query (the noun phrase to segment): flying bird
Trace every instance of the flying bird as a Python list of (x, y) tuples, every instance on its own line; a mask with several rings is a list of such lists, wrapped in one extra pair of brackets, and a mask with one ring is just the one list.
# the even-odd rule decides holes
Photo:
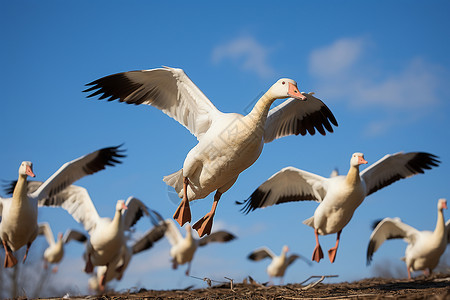
[[(284, 78), (278, 80), (258, 101), (250, 113), (245, 116), (235, 113), (224, 113), (218, 110), (185, 73), (182, 69), (165, 67), (156, 69), (124, 72), (107, 76), (87, 84), (88, 88), (83, 92), (92, 92), (88, 97), (100, 95), (99, 99), (116, 100), (134, 105), (144, 104), (156, 107), (188, 129), (198, 140), (198, 144), (190, 150), (185, 159), (182, 169), (163, 178), (166, 183), (174, 188), (182, 200), (173, 216), (181, 226), (187, 222), (192, 222), (189, 201), (204, 198), (215, 191), (214, 201), (211, 210), (192, 226), (201, 236), (210, 234), (217, 205), (221, 197), (236, 181), (240, 173), (252, 165), (260, 155), (264, 144), (284, 136), (309, 134), (314, 135), (316, 130), (323, 135), (327, 132), (334, 132), (331, 124), (338, 126), (337, 121), (327, 106), (311, 94), (299, 93), (295, 80)], [(275, 100), (289, 98), (281, 104), (268, 111)]]
[(248, 259), (255, 261), (261, 260), (265, 258), (271, 258), (271, 262), (268, 266), (266, 270), (271, 282), (273, 277), (280, 277), (280, 284), (283, 284), (283, 278), (287, 268), (297, 259), (299, 258), (305, 261), (308, 265), (312, 264), (302, 256), (298, 254), (287, 255), (287, 252), (289, 252), (289, 247), (285, 245), (282, 249), (282, 251), (280, 256), (275, 255), (269, 248), (265, 247), (260, 248), (255, 250), (248, 255)]
[(19, 168), (19, 176), (17, 182), (14, 182), (14, 186), (11, 198), (0, 198), (0, 214), (1, 218), (0, 229), (0, 238), (6, 253), (5, 256), (4, 267), (14, 267), (17, 263), (17, 258), (11, 253), (26, 245), (27, 247), (23, 260), (25, 262), (30, 247), (32, 243), (38, 235), (38, 225), (37, 221), (38, 211), (38, 205), (43, 206), (44, 199), (52, 196), (86, 175), (90, 175), (102, 170), (107, 166), (112, 166), (118, 163), (122, 163), (118, 159), (125, 156), (121, 154), (122, 150), (118, 147), (110, 147), (101, 149), (64, 164), (50, 177), (33, 192), (29, 192), (27, 176), (35, 177), (32, 163), (28, 161), (22, 162)]
[(313, 253), (312, 260), (318, 262), (324, 257), (319, 241), (319, 235), (325, 235), (337, 233), (336, 245), (328, 251), (329, 259), (333, 263), (335, 259), (342, 229), (349, 223), (355, 211), (367, 196), (401, 179), (410, 177), (438, 165), (439, 161), (435, 155), (423, 152), (414, 152), (389, 154), (360, 172), (359, 167), (363, 164), (367, 164), (363, 154), (357, 152), (352, 155), (350, 161), (350, 169), (346, 175), (339, 175), (328, 178), (292, 167), (287, 167), (276, 173), (256, 189), (248, 199), (242, 202), (235, 202), (239, 204), (246, 204), (242, 209), (246, 214), (256, 209), (293, 201), (313, 200), (319, 203), (313, 217), (306, 219), (303, 223), (314, 228), (316, 243)]
[(404, 223), (398, 218), (386, 218), (375, 223), (373, 231), (371, 235), (367, 250), (367, 266), (372, 260), (373, 255), (384, 242), (389, 239), (402, 239), (408, 243), (403, 260), (405, 261), (409, 279), (411, 279), (411, 272), (420, 270), (424, 270), (424, 274), (431, 274), (434, 268), (438, 265), (440, 258), (446, 249), (447, 245), (450, 241), (450, 220), (445, 223), (444, 218), (443, 209), (447, 209), (447, 200), (442, 198), (438, 200), (437, 211), (438, 209), (436, 228), (432, 231), (420, 231)]

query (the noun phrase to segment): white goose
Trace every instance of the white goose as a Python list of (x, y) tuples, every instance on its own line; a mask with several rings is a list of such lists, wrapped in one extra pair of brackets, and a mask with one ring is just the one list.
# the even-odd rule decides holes
[[(96, 91), (88, 96), (102, 95), (99, 99), (117, 100), (131, 104), (145, 104), (155, 106), (187, 128), (200, 141), (187, 155), (181, 170), (164, 177), (164, 181), (175, 189), (182, 200), (173, 217), (181, 225), (192, 220), (188, 201), (204, 198), (212, 192), (216, 191), (211, 211), (193, 225), (200, 237), (211, 232), (213, 219), (219, 199), (236, 181), (240, 173), (253, 164), (259, 156), (264, 144), (284, 136), (310, 133), (312, 136), (317, 129), (324, 136), (326, 131), (334, 132), (330, 122), (337, 126), (334, 116), (324, 103), (310, 94), (303, 94), (298, 91), (296, 82), (286, 78), (278, 80), (259, 100), (251, 112), (245, 116), (235, 113), (221, 113), (181, 69), (166, 68), (127, 72), (110, 75), (89, 83), (90, 87), (85, 92)], [(276, 99), (292, 97), (276, 107), (269, 111), (271, 105)]]
[(38, 233), (38, 225), (37, 221), (38, 207), (42, 205), (42, 200), (58, 192), (84, 176), (89, 175), (104, 169), (108, 165), (112, 166), (116, 163), (121, 163), (117, 159), (123, 156), (118, 146), (101, 149), (64, 164), (36, 190), (32, 193), (28, 193), (27, 176), (35, 176), (32, 170), (32, 162), (23, 161), (19, 169), (19, 176), (17, 182), (14, 186), (12, 198), (0, 198), (0, 214), (1, 218), (0, 229), (0, 235), (6, 255), (4, 265), (6, 267), (12, 267), (16, 265), (17, 260), (12, 253), (27, 244), (27, 247), (23, 262), (25, 261), (31, 244), (35, 239)]
[[(94, 266), (100, 266), (104, 265), (108, 267), (113, 262), (119, 258), (122, 246), (126, 245), (126, 240), (124, 232), (130, 229), (144, 214), (148, 216), (149, 212), (144, 203), (138, 199), (133, 197), (129, 197), (126, 202), (123, 200), (118, 200), (115, 207), (115, 213), (113, 219), (100, 217), (86, 189), (79, 186), (72, 185), (57, 194), (44, 200), (42, 205), (57, 207), (61, 207), (71, 214), (76, 221), (82, 224), (84, 228), (89, 234), (89, 239), (87, 243), (85, 256), (86, 264), (84, 271), (87, 273), (93, 272)], [(103, 278), (100, 284), (103, 289), (105, 282)]]
[(212, 242), (227, 242), (236, 239), (234, 235), (225, 231), (218, 231), (200, 239), (193, 239), (191, 227), (189, 224), (185, 224), (186, 235), (184, 239), (180, 232), (171, 219), (165, 220), (167, 228), (165, 234), (172, 246), (170, 250), (170, 254), (172, 258), (172, 266), (174, 270), (180, 265), (188, 263), (188, 267), (185, 274), (189, 275), (193, 257), (198, 247), (204, 246)]
[(242, 210), (247, 213), (256, 209), (286, 202), (295, 201), (314, 200), (320, 204), (315, 211), (314, 216), (302, 222), (314, 228), (316, 243), (312, 259), (318, 262), (323, 258), (323, 253), (318, 240), (318, 235), (325, 235), (337, 233), (336, 245), (328, 251), (330, 261), (334, 262), (342, 229), (348, 224), (357, 208), (367, 196), (384, 187), (398, 180), (412, 176), (438, 165), (439, 162), (434, 155), (423, 152), (414, 152), (406, 153), (400, 152), (392, 155), (387, 155), (364, 170), (360, 173), (359, 166), (367, 163), (362, 153), (353, 153), (350, 162), (350, 168), (347, 175), (340, 175), (328, 178), (292, 167), (285, 168), (275, 174), (257, 188), (247, 200), (239, 204), (246, 203)]
[(265, 258), (271, 258), (271, 262), (268, 266), (266, 270), (272, 283), (272, 277), (280, 277), (280, 284), (283, 284), (283, 278), (287, 268), (298, 258), (303, 259), (308, 265), (312, 264), (304, 258), (298, 254), (292, 254), (288, 256), (287, 253), (289, 251), (289, 247), (285, 245), (282, 249), (281, 255), (279, 256), (275, 255), (269, 248), (265, 247), (260, 248), (255, 250), (249, 254), (248, 259), (255, 261), (261, 260)]
[(447, 203), (446, 199), (439, 199), (437, 207), (438, 211), (436, 227), (434, 231), (420, 231), (404, 223), (398, 218), (385, 218), (374, 225), (374, 229), (370, 237), (367, 252), (367, 264), (369, 265), (372, 259), (374, 253), (382, 244), (386, 239), (402, 239), (408, 243), (403, 260), (405, 261), (409, 279), (411, 279), (411, 271), (426, 270), (430, 275), (434, 268), (438, 265), (440, 257), (444, 252), (449, 241), (450, 227), (450, 220), (444, 225), (444, 220), (443, 209), (447, 209)]
[[(130, 246), (126, 245), (122, 245), (120, 257), (110, 264), (115, 267), (108, 268), (105, 266), (99, 266), (97, 269), (97, 274), (89, 279), (89, 289), (96, 291), (103, 291), (107, 282), (109, 282), (115, 279), (120, 281), (131, 260), (132, 256), (149, 249), (158, 241), (164, 237), (166, 229), (166, 225), (162, 221), (162, 224), (158, 224), (147, 232)], [(104, 285), (102, 288), (101, 283), (104, 277)]]
[[(84, 234), (76, 230), (68, 229), (66, 230), (65, 234), (59, 233), (56, 242), (50, 226), (47, 222), (42, 222), (44, 223), (39, 223), (39, 235), (44, 235), (49, 245), (49, 247), (45, 249), (43, 257), (44, 261), (44, 268), (48, 268), (48, 264), (58, 264), (62, 259), (64, 255), (64, 245), (73, 240), (80, 242), (84, 242), (88, 239)], [(54, 265), (53, 272), (57, 272), (58, 267)]]

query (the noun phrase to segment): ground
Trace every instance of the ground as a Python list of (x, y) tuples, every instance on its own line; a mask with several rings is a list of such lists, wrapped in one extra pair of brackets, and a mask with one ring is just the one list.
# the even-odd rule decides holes
[(141, 290), (137, 292), (129, 293), (110, 293), (99, 296), (89, 296), (78, 299), (383, 299), (387, 298), (392, 299), (450, 299), (450, 276), (442, 274), (437, 274), (428, 277), (420, 276), (412, 280), (400, 279), (371, 278), (349, 283), (345, 283), (326, 284), (326, 277), (321, 283), (317, 283), (321, 278), (313, 278), (309, 281), (303, 284), (290, 284), (282, 286), (271, 286), (267, 287), (255, 282), (250, 283), (250, 279), (243, 283), (233, 284), (233, 289), (231, 289), (231, 284), (224, 284), (201, 289), (189, 290)]

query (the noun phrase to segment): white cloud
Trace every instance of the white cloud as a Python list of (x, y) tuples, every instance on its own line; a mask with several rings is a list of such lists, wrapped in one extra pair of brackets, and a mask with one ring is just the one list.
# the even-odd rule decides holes
[[(310, 71), (317, 79), (321, 97), (327, 101), (339, 100), (344, 101), (353, 109), (357, 111), (365, 109), (371, 109), (383, 112), (378, 119), (373, 121), (365, 130), (373, 135), (380, 135), (394, 126), (412, 122), (434, 110), (441, 104), (438, 94), (442, 86), (442, 72), (441, 68), (426, 61), (419, 57), (412, 58), (397, 70), (388, 69), (383, 66), (383, 61), (371, 57), (366, 53), (370, 40), (362, 38), (343, 38), (326, 47), (311, 52), (309, 64)], [(376, 59), (377, 63), (373, 63)]]
[(229, 42), (218, 46), (213, 50), (212, 59), (214, 63), (219, 63), (225, 60), (231, 60), (236, 63), (241, 64), (241, 68), (245, 70), (254, 72), (264, 78), (269, 77), (274, 74), (274, 69), (268, 64), (268, 55), (270, 51), (251, 36), (243, 36)]

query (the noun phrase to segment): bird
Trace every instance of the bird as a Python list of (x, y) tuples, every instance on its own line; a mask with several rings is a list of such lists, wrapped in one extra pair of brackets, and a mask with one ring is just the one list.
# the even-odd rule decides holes
[(411, 272), (421, 270), (426, 274), (431, 274), (434, 268), (438, 265), (440, 257), (444, 252), (450, 240), (450, 219), (445, 225), (443, 210), (448, 208), (446, 199), (442, 198), (438, 200), (437, 208), (438, 212), (437, 217), (437, 222), (434, 231), (420, 231), (409, 225), (402, 222), (400, 218), (385, 218), (374, 223), (372, 235), (371, 234), (367, 250), (367, 266), (372, 261), (373, 255), (384, 242), (389, 239), (402, 239), (409, 244), (406, 248), (404, 260), (407, 268), (408, 278), (411, 279)]
[[(76, 230), (71, 229), (67, 229), (63, 237), (63, 233), (59, 233), (56, 242), (50, 226), (48, 222), (39, 223), (39, 235), (44, 235), (48, 243), (49, 247), (45, 249), (43, 256), (44, 264), (44, 268), (47, 269), (49, 264), (58, 264), (62, 259), (64, 255), (64, 245), (73, 240), (83, 243), (87, 240), (86, 235)], [(55, 267), (51, 270), (55, 273), (57, 272), (59, 266), (53, 266)]]
[(248, 259), (254, 261), (259, 261), (265, 258), (271, 258), (271, 262), (268, 266), (266, 270), (269, 277), (270, 282), (272, 282), (272, 277), (280, 277), (280, 284), (283, 284), (283, 278), (287, 268), (298, 258), (303, 259), (308, 265), (312, 264), (302, 256), (298, 254), (287, 255), (287, 252), (289, 252), (289, 248), (286, 244), (282, 248), (281, 255), (279, 256), (275, 255), (268, 247), (262, 247), (253, 251), (248, 255)]
[[(99, 100), (106, 99), (110, 101), (116, 100), (130, 104), (146, 104), (156, 107), (188, 129), (198, 139), (198, 144), (189, 151), (184, 161), (182, 169), (163, 178), (164, 182), (175, 189), (178, 195), (182, 199), (173, 217), (181, 226), (187, 222), (191, 222), (190, 201), (207, 197), (211, 193), (215, 191), (212, 209), (192, 226), (198, 232), (200, 237), (211, 233), (216, 208), (222, 194), (232, 187), (240, 173), (252, 165), (260, 155), (265, 144), (283, 136), (313, 134), (317, 131), (324, 135), (328, 132), (334, 132), (331, 124), (338, 126), (336, 119), (328, 107), (311, 93), (299, 93), (295, 80), (284, 78), (278, 80), (258, 101), (250, 113), (245, 116), (237, 113), (222, 113), (212, 103), (191, 80), (182, 69), (176, 68), (164, 67), (155, 69), (124, 72), (103, 77), (87, 84), (88, 88), (83, 91), (90, 93), (87, 97), (100, 95)], [(288, 99), (269, 111), (270, 107), (275, 99)]]
[[(120, 255), (115, 261), (110, 264), (115, 267), (108, 268), (105, 266), (98, 266), (96, 276), (91, 277), (88, 282), (90, 289), (94, 291), (102, 291), (101, 284), (103, 277), (104, 279), (104, 286), (109, 282), (115, 279), (120, 281), (122, 278), (133, 256), (146, 250), (152, 248), (155, 243), (163, 238), (166, 230), (166, 226), (164, 222), (161, 222), (150, 229), (141, 237), (137, 239), (130, 245), (126, 244), (122, 246)], [(132, 237), (127, 237), (128, 241), (134, 238)], [(150, 209), (150, 213), (154, 213), (156, 212)]]
[(314, 200), (319, 203), (312, 217), (304, 221), (303, 223), (314, 228), (316, 243), (311, 260), (319, 262), (323, 257), (318, 235), (325, 235), (337, 233), (336, 245), (327, 252), (331, 263), (335, 261), (338, 246), (342, 230), (350, 221), (355, 211), (367, 196), (401, 179), (410, 177), (423, 172), (427, 169), (437, 166), (440, 162), (435, 155), (424, 152), (400, 152), (386, 155), (382, 158), (362, 171), (359, 170), (360, 165), (369, 163), (365, 160), (363, 153), (357, 152), (352, 154), (350, 161), (350, 167), (347, 175), (339, 175), (327, 178), (291, 166), (282, 169), (273, 175), (256, 189), (247, 200), (235, 202), (241, 205), (245, 204), (241, 211), (248, 213), (258, 208), (294, 201)]
[(195, 239), (193, 236), (190, 224), (185, 225), (186, 236), (183, 238), (179, 230), (171, 219), (165, 219), (166, 228), (165, 235), (171, 245), (170, 254), (172, 258), (172, 268), (177, 269), (178, 265), (182, 265), (188, 263), (188, 266), (185, 272), (186, 276), (190, 275), (191, 264), (195, 253), (198, 247), (204, 246), (212, 242), (228, 242), (233, 240), (236, 238), (233, 234), (226, 231), (219, 231), (211, 233), (211, 234), (200, 239)]
[(9, 268), (13, 267), (17, 264), (17, 260), (12, 252), (17, 250), (26, 245), (27, 246), (23, 261), (25, 262), (31, 245), (38, 234), (38, 206), (42, 206), (43, 199), (53, 195), (84, 176), (93, 174), (110, 166), (120, 163), (119, 159), (125, 156), (121, 154), (120, 146), (103, 148), (64, 164), (35, 191), (28, 193), (27, 180), (28, 176), (35, 177), (33, 170), (33, 164), (29, 161), (23, 161), (19, 168), (19, 176), (17, 182), (15, 182), (11, 198), (0, 198), (0, 215), (2, 219), (0, 225), (0, 236), (5, 252), (4, 268)]

